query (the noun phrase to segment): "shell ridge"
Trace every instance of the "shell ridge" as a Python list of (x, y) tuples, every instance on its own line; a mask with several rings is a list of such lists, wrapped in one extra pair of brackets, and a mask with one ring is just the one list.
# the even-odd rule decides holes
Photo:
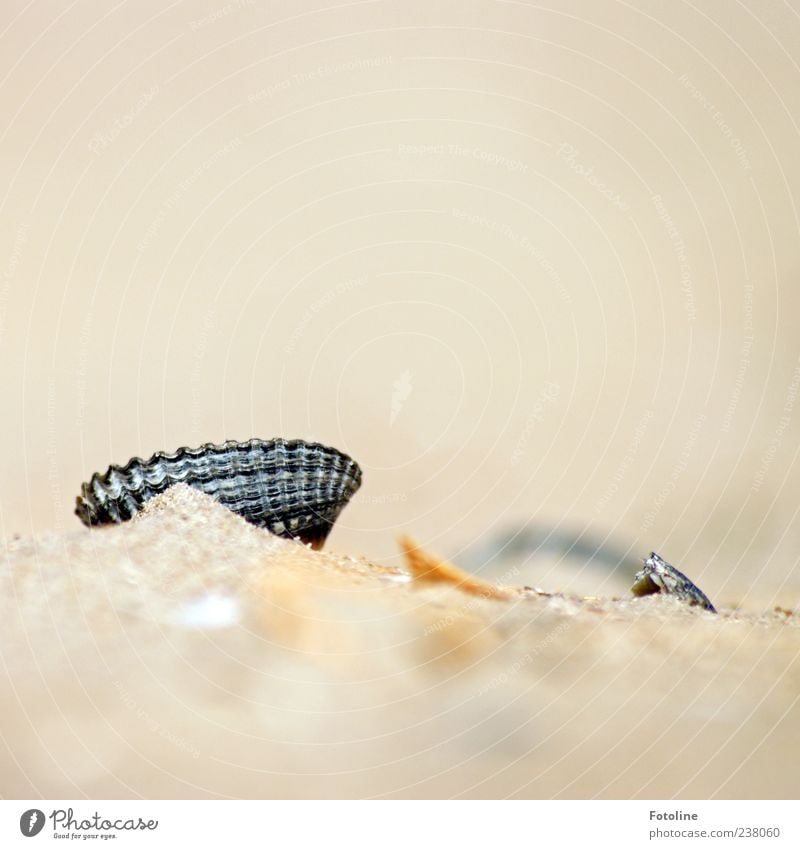
[(111, 464), (104, 474), (94, 473), (77, 498), (76, 515), (88, 526), (125, 521), (135, 515), (146, 501), (177, 483), (185, 483), (209, 495), (253, 524), (287, 537), (295, 537), (320, 547), (338, 516), (361, 484), (361, 469), (352, 458), (336, 449), (321, 444), (278, 438), (267, 441), (254, 438), (243, 442), (228, 440), (220, 444), (206, 443), (198, 448), (180, 448), (173, 452), (156, 451), (147, 461), (135, 456), (123, 466)]

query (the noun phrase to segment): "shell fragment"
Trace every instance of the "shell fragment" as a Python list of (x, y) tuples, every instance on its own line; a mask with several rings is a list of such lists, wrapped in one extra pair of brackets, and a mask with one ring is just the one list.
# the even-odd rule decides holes
[(636, 573), (631, 591), (636, 597), (661, 592), (674, 596), (690, 605), (699, 606), (711, 612), (716, 612), (714, 606), (705, 594), (685, 575), (662, 558), (656, 552), (651, 552), (650, 556), (645, 560), (643, 569)]

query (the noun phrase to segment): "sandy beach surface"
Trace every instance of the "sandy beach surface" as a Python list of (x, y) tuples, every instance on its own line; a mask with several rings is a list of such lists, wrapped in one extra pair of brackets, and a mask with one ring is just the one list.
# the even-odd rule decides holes
[(795, 747), (800, 710), (799, 618), (788, 611), (753, 613), (723, 609), (715, 617), (664, 597), (597, 599), (529, 591), (505, 600), (467, 593), (459, 586), (416, 581), (407, 571), (328, 551), (316, 552), (253, 527), (200, 493), (179, 485), (151, 502), (133, 523), (13, 541), (0, 568), (0, 709), (3, 717), (0, 792), (5, 797), (591, 797), (692, 798), (784, 797), (797, 790), (800, 773)]

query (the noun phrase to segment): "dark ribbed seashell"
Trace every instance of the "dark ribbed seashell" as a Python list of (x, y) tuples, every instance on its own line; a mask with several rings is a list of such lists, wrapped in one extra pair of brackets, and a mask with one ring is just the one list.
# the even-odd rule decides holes
[(82, 485), (82, 494), (77, 499), (76, 515), (88, 526), (123, 522), (135, 515), (146, 501), (178, 483), (184, 483), (209, 495), (251, 523), (287, 538), (296, 538), (320, 548), (337, 517), (361, 484), (361, 471), (357, 463), (345, 454), (321, 444), (279, 439), (267, 441), (253, 439), (245, 442), (228, 441), (220, 445), (206, 444), (196, 449), (182, 448), (173, 453), (156, 452), (147, 462), (135, 457), (123, 467), (111, 465), (104, 475), (94, 474), (89, 482)]

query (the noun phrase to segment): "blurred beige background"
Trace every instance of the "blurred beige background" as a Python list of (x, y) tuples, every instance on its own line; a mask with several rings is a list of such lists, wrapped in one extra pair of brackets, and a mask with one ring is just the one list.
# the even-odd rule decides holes
[(654, 548), (689, 572), (715, 601), (756, 607), (798, 603), (800, 538), (800, 345), (797, 340), (800, 18), (797, 3), (675, 5), (578, 2), (547, 10), (526, 2), (233, 2), (28, 4), (6, 0), (0, 23), (0, 363), (3, 393), (0, 536), (79, 528), (72, 511), (81, 482), (113, 461), (207, 441), (281, 435), (319, 440), (350, 452), (364, 467), (364, 486), (332, 535), (328, 547), (395, 563), (398, 530), (455, 559), (481, 539), (530, 522), (611, 542), (638, 557)]

